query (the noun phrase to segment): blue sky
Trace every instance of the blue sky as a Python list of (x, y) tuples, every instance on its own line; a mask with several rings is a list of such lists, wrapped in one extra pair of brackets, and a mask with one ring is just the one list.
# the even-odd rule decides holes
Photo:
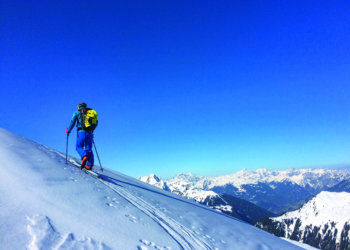
[[(220, 175), (234, 173), (244, 168), (278, 170), (307, 167), (350, 165), (350, 1), (296, 1), (292, 3), (284, 1), (102, 1), (2, 1), (1, 12), (0, 95), (1, 127), (58, 150), (65, 152), (66, 140), (65, 130), (78, 103), (84, 101), (99, 113), (99, 127), (95, 134), (95, 141), (103, 165), (136, 178), (154, 173), (164, 178), (190, 172), (200, 175)], [(69, 137), (69, 154), (77, 156), (75, 149), (75, 132)]]

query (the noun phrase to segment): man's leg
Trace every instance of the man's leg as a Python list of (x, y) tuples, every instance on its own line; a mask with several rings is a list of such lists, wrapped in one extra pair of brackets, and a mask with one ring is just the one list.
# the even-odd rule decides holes
[(87, 154), (84, 148), (85, 144), (85, 133), (81, 132), (82, 133), (78, 132), (78, 135), (76, 143), (76, 150), (80, 156), (81, 158), (82, 159), (86, 154), (87, 156)]
[(92, 136), (92, 132), (88, 132), (86, 133), (85, 146), (85, 150), (89, 160), (88, 161), (87, 165), (89, 166), (93, 166), (94, 164), (94, 157), (92, 149), (93, 140)]

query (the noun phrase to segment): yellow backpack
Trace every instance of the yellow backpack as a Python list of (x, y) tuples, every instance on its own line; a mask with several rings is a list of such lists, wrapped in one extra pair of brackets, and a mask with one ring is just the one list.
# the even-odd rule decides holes
[(81, 117), (82, 127), (85, 131), (91, 131), (95, 126), (98, 122), (98, 118), (97, 120), (98, 115), (96, 111), (92, 109), (88, 108), (82, 108), (80, 112)]

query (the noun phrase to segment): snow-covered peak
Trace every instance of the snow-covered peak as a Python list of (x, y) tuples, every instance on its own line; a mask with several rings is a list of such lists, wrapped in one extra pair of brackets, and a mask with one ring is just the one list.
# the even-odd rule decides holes
[(159, 177), (154, 174), (150, 174), (149, 176), (141, 177), (138, 179), (141, 181), (149, 184), (155, 186), (164, 190), (170, 191), (169, 187), (167, 186), (166, 182)]
[[(154, 186), (171, 192), (181, 196), (188, 199), (196, 201), (202, 204), (207, 198), (214, 197), (218, 197), (218, 194), (212, 191), (206, 191), (194, 186), (190, 183), (182, 179), (191, 178), (196, 178), (196, 175), (191, 174), (180, 174), (176, 176), (180, 178), (174, 178), (170, 181), (165, 181), (153, 174), (149, 176), (144, 177), (140, 177), (139, 180), (150, 184)], [(186, 178), (181, 178), (184, 176)]]
[(194, 184), (198, 182), (199, 181), (204, 178), (194, 174), (190, 173), (186, 174), (181, 173), (175, 176), (175, 177), (168, 180), (170, 182), (175, 182), (182, 181), (188, 183)]
[(350, 242), (350, 193), (346, 192), (336, 193), (323, 191), (311, 199), (300, 208), (294, 211), (286, 213), (278, 217), (272, 218), (264, 218), (255, 223), (256, 226), (279, 237), (283, 237), (292, 240), (308, 244), (321, 249), (332, 249), (347, 250)]
[(293, 174), (294, 170), (295, 172), (295, 167), (294, 169), (293, 167), (285, 171), (287, 173)]
[[(281, 216), (274, 218), (270, 218), (274, 221), (278, 221), (280, 222), (288, 220), (296, 219), (300, 219), (301, 225), (299, 230), (303, 231), (307, 226), (312, 225), (312, 227), (316, 226), (322, 228), (327, 225), (331, 224), (334, 232), (334, 229), (341, 233), (346, 222), (350, 224), (350, 193), (346, 192), (334, 193), (336, 192), (329, 192), (323, 191), (310, 200), (297, 210), (290, 212), (288, 212)], [(337, 241), (339, 243), (341, 234), (339, 233), (337, 235)]]
[(306, 224), (312, 224), (318, 226), (325, 224), (326, 222), (333, 221), (338, 224), (350, 220), (350, 193), (346, 192), (342, 192), (338, 193), (323, 191), (310, 200), (297, 210), (292, 212), (288, 212), (281, 216), (272, 219), (275, 220), (280, 221), (287, 218), (300, 218)]
[(167, 182), (168, 185), (171, 191), (172, 192), (176, 194), (191, 200), (194, 200), (198, 202), (202, 203), (209, 197), (216, 197), (219, 195), (218, 194), (212, 191), (207, 191), (203, 190), (191, 185), (192, 184), (182, 181), (174, 181), (170, 182)]
[(141, 177), (138, 179), (144, 182), (148, 183), (152, 185), (159, 182), (160, 180), (161, 182), (161, 178), (160, 178), (154, 174), (150, 174), (149, 176)]

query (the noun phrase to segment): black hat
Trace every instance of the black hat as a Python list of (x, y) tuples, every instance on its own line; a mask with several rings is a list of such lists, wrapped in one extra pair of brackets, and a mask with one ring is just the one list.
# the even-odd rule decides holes
[(86, 103), (82, 102), (80, 103), (79, 103), (78, 107), (80, 108), (81, 107), (85, 107), (86, 108), (87, 107)]

